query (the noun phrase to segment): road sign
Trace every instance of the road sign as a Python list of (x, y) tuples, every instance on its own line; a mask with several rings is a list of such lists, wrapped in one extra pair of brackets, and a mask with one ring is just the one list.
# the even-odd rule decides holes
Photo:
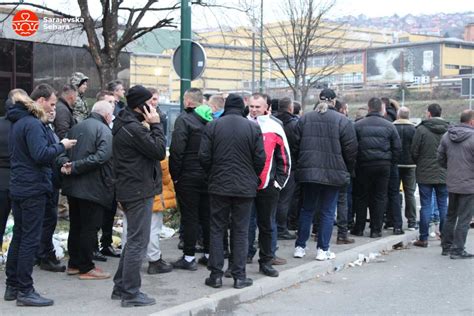
[[(206, 64), (207, 60), (206, 54), (203, 47), (199, 43), (192, 41), (191, 44), (191, 51), (192, 57), (191, 63), (192, 67), (191, 80), (195, 80), (201, 77), (205, 69)], [(178, 76), (181, 77), (181, 45), (175, 51), (173, 55), (172, 61), (173, 63), (173, 67)]]

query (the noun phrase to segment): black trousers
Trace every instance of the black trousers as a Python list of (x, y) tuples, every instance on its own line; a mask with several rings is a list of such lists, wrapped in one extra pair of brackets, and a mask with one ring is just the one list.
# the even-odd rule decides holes
[(457, 254), (461, 253), (464, 250), (471, 219), (474, 215), (474, 194), (463, 194), (449, 193), (449, 201), (446, 219), (442, 233), (442, 244), (443, 248), (450, 249), (452, 253)]
[(259, 234), (258, 238), (259, 246), (259, 264), (265, 264), (271, 262), (273, 258), (272, 249), (272, 218), (276, 212), (279, 196), (279, 190), (271, 184), (265, 189), (257, 191), (257, 195), (255, 200), (257, 223)]
[[(114, 198), (114, 200), (110, 208), (104, 208), (104, 209), (101, 228), (102, 234), (100, 240), (100, 244), (101, 248), (106, 248), (110, 246), (111, 246), (112, 242), (113, 226), (115, 218), (115, 216), (117, 208), (117, 203)], [(99, 249), (98, 245), (96, 249)]]
[(390, 170), (390, 174), (388, 186), (388, 200), (386, 210), (386, 223), (393, 224), (393, 227), (401, 229), (402, 227), (403, 221), (401, 213), (400, 192), (400, 181), (398, 169), (398, 165), (392, 165)]
[(37, 258), (41, 259), (45, 259), (56, 256), (52, 239), (55, 230), (57, 225), (58, 211), (59, 189), (54, 189), (53, 192), (46, 201), (46, 205), (43, 222), (40, 245), (37, 254)]
[(202, 191), (202, 186), (199, 182), (194, 184), (193, 184), (188, 181), (185, 182), (180, 180), (180, 181), (175, 188), (180, 211), (181, 213), (181, 222), (183, 229), (183, 236), (184, 246), (183, 251), (184, 255), (191, 256), (195, 256), (195, 246), (199, 236), (200, 227), (202, 231), (204, 253), (209, 253), (209, 195)]
[(9, 195), (9, 190), (0, 190), (0, 250), (2, 246), (3, 236), (5, 232), (6, 225), (8, 218), (9, 215), (11, 211), (11, 199)]
[(386, 204), (386, 199), (390, 174), (390, 165), (384, 165), (380, 166), (376, 166), (358, 167), (356, 170), (355, 187), (357, 187), (357, 194), (353, 196), (354, 200), (354, 207), (356, 214), (356, 222), (354, 226), (354, 230), (360, 232), (364, 232), (367, 215), (367, 209), (370, 205), (370, 225), (372, 232), (381, 232), (383, 224), (383, 217)]
[(288, 230), (287, 224), (288, 220), (288, 215), (291, 204), (295, 190), (296, 185), (294, 175), (292, 171), (286, 185), (280, 192), (277, 208), (276, 218), (278, 233), (283, 234), (287, 232)]
[(210, 194), (210, 254), (208, 268), (211, 272), (211, 277), (223, 277), (224, 256), (223, 239), (229, 224), (229, 218), (232, 217), (231, 224), (232, 237), (231, 240), (231, 272), (234, 279), (242, 279), (246, 278), (246, 262), (248, 246), (248, 229), (253, 198), (232, 197)]
[(295, 180), (295, 185), (293, 194), (291, 200), (289, 210), (288, 218), (288, 222), (293, 227), (298, 225), (299, 217), (300, 210), (302, 206), (302, 196), (300, 183)]
[(85, 273), (95, 268), (93, 260), (93, 253), (95, 249), (97, 241), (97, 230), (101, 227), (103, 214), (105, 207), (99, 204), (91, 201), (71, 197), (68, 197), (70, 222), (70, 230), (68, 238), (68, 250), (70, 258), (67, 266), (71, 268), (79, 269), (80, 273)]

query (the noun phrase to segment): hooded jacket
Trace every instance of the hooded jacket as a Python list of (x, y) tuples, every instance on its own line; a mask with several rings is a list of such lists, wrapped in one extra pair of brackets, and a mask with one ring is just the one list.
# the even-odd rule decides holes
[(204, 130), (202, 137), (199, 153), (199, 159), (202, 166), (209, 176), (209, 185), (208, 189), (209, 193), (223, 196), (253, 198), (256, 194), (259, 181), (258, 175), (262, 172), (265, 162), (265, 153), (262, 135), (259, 125), (248, 120), (242, 115), (242, 109), (234, 108), (226, 108), (223, 115), (219, 119), (209, 123)]
[(176, 184), (190, 181), (192, 185), (197, 185), (202, 192), (207, 192), (206, 174), (199, 162), (198, 154), (203, 130), (208, 122), (212, 120), (212, 116), (209, 108), (209, 115), (204, 114), (203, 109), (199, 110), (192, 108), (187, 108), (179, 115), (175, 122), (170, 148), (169, 164), (169, 168), (172, 179)]
[(130, 202), (153, 197), (162, 192), (162, 178), (161, 169), (159, 161), (165, 159), (166, 155), (166, 142), (161, 123), (151, 124), (149, 130), (142, 124), (143, 118), (142, 114), (138, 113), (127, 107), (118, 114), (119, 115), (115, 118), (112, 132), (113, 136), (113, 151), (114, 171), (116, 179), (116, 199), (120, 202)]
[[(77, 122), (79, 122), (85, 119), (89, 116), (90, 112), (88, 107), (87, 102), (83, 94), (78, 93), (74, 107), (73, 111), (74, 117), (75, 118)], [(72, 76), (69, 82), (77, 88), (86, 81), (90, 79), (82, 73), (81, 72), (77, 72), (72, 75)]]
[(446, 181), (448, 192), (460, 194), (474, 194), (474, 127), (466, 124), (461, 124), (449, 127), (447, 133), (443, 135), (438, 151), (437, 159), (439, 163), (443, 168), (447, 168), (447, 174)]
[(412, 168), (417, 167), (413, 161), (411, 153), (411, 147), (413, 138), (416, 131), (415, 125), (410, 121), (406, 119), (398, 119), (393, 123), (395, 126), (399, 135), (402, 149), (401, 155), (398, 163), (398, 167), (410, 167)]
[(296, 181), (304, 183), (316, 183), (340, 187), (350, 182), (351, 174), (354, 167), (358, 144), (353, 125), (345, 116), (337, 112), (333, 107), (329, 107), (325, 112), (321, 112), (313, 111), (304, 115), (299, 121), (296, 129), (298, 160), (296, 170)]
[(58, 158), (58, 163), (60, 167), (67, 162), (72, 161), (72, 168), (71, 175), (63, 176), (62, 187), (62, 194), (73, 197), (94, 202), (105, 207), (110, 207), (113, 201), (114, 185), (112, 165), (112, 133), (103, 117), (97, 113), (92, 113), (87, 119), (76, 125), (67, 133), (69, 138), (78, 140), (76, 145)]
[(30, 106), (27, 108), (23, 103), (17, 102), (7, 111), (7, 118), (12, 124), (10, 131), (9, 140), (10, 164), (11, 168), (10, 181), (10, 193), (13, 199), (23, 199), (53, 192), (52, 177), (52, 166), (56, 157), (65, 151), (64, 145), (55, 141), (53, 133), (48, 131), (48, 127), (38, 119), (36, 110)]
[(413, 160), (416, 164), (416, 177), (417, 183), (424, 184), (446, 184), (446, 169), (440, 166), (437, 160), (437, 150), (443, 135), (448, 129), (449, 123), (443, 119), (439, 118), (432, 118), (423, 121), (418, 125), (412, 142), (411, 151)]

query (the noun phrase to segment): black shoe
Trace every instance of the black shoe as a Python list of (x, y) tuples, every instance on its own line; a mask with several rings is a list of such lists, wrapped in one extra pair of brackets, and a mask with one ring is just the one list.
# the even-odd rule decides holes
[(288, 231), (285, 232), (280, 234), (278, 234), (277, 239), (280, 240), (292, 240), (296, 239), (296, 235), (291, 233)]
[(474, 255), (469, 253), (465, 251), (460, 252), (462, 253), (455, 253), (451, 252), (450, 258), (453, 259), (470, 259), (474, 258)]
[(204, 255), (198, 259), (197, 263), (202, 265), (207, 266), (208, 264), (208, 257), (207, 259)]
[(296, 231), (298, 227), (298, 224), (297, 223), (289, 222), (288, 222), (287, 226), (288, 230), (292, 230)]
[(184, 246), (184, 240), (180, 239), (178, 244), (178, 248), (179, 250), (183, 250)]
[(382, 237), (382, 233), (380, 232), (374, 232), (376, 231), (370, 233), (370, 238), (380, 238)]
[(4, 295), (4, 300), (7, 301), (12, 301), (17, 299), (18, 291), (18, 289), (17, 288), (10, 285), (6, 285), (6, 287)]
[(141, 292), (139, 292), (135, 297), (126, 299), (122, 298), (121, 305), (123, 307), (131, 307), (146, 306), (155, 305), (157, 301), (153, 298), (148, 297), (147, 295)]
[(443, 246), (441, 255), (443, 256), (447, 256), (451, 254), (450, 248), (444, 247)]
[(337, 241), (336, 244), (350, 244), (355, 243), (355, 240), (346, 236), (344, 237), (337, 237)]
[(227, 278), (232, 278), (231, 268), (229, 266), (229, 269), (228, 267), (224, 273), (224, 277)]
[(119, 258), (121, 254), (121, 252), (117, 250), (113, 247), (110, 245), (107, 247), (103, 247), (100, 251), (104, 256), (115, 257), (115, 258)]
[(402, 235), (406, 233), (400, 228), (394, 228), (393, 231), (393, 235)]
[(190, 262), (186, 261), (184, 257), (183, 255), (183, 257), (175, 262), (172, 263), (173, 267), (178, 269), (182, 269), (186, 270), (195, 271), (198, 269), (196, 262), (196, 260), (194, 259)]
[(394, 225), (390, 223), (386, 223), (384, 227), (384, 229), (389, 230), (394, 228)]
[(18, 291), (17, 299), (16, 304), (18, 306), (35, 306), (39, 307), (44, 306), (50, 306), (54, 304), (54, 301), (50, 299), (45, 298), (39, 295), (34, 289), (31, 289), (26, 292)]
[(267, 263), (265, 264), (260, 264), (260, 267), (259, 272), (267, 276), (272, 277), (277, 277), (279, 276), (279, 272), (275, 269), (273, 268), (271, 264)]
[(171, 272), (173, 269), (173, 265), (160, 258), (159, 260), (151, 262), (149, 262), (149, 264), (147, 272), (149, 274), (159, 274)]
[(222, 287), (222, 278), (218, 277), (217, 278), (211, 277), (209, 277), (205, 279), (205, 285), (215, 288), (219, 288)]
[(93, 260), (96, 261), (106, 262), (107, 260), (107, 259), (102, 253), (97, 250), (95, 252), (94, 250), (93, 256)]
[(114, 288), (111, 294), (111, 299), (114, 300), (121, 300), (122, 298), (122, 291), (114, 287)]
[(351, 230), (350, 234), (356, 236), (364, 236), (363, 231), (361, 231), (353, 229), (354, 230)]
[(46, 259), (41, 259), (40, 264), (40, 269), (43, 270), (53, 272), (65, 272), (66, 270), (66, 266), (61, 264), (61, 262), (55, 257), (51, 257)]
[(234, 282), (234, 288), (239, 289), (241, 289), (253, 285), (253, 280), (249, 278), (244, 278), (246, 279), (235, 279)]

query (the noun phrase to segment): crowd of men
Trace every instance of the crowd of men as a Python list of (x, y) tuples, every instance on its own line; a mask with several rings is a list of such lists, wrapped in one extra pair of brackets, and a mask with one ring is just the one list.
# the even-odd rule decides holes
[[(313, 110), (303, 114), (300, 105), (288, 98), (274, 99), (265, 94), (255, 93), (245, 98), (235, 94), (204, 96), (200, 89), (190, 88), (184, 95), (184, 110), (174, 123), (168, 161), (164, 128), (165, 118), (158, 105), (158, 91), (138, 85), (130, 88), (125, 95), (124, 84), (118, 80), (107, 83), (107, 91), (100, 91), (90, 112), (84, 95), (89, 78), (81, 73), (75, 73), (59, 93), (47, 84), (39, 84), (29, 95), (21, 89), (11, 90), (6, 105), (6, 118), (0, 118), (0, 231), (2, 235), (11, 208), (15, 223), (7, 260), (5, 301), (16, 300), (17, 306), (50, 306), (54, 301), (38, 294), (33, 287), (32, 271), (35, 263), (48, 272), (65, 272), (82, 280), (110, 279), (111, 274), (97, 267), (93, 261), (107, 261), (106, 256), (120, 257), (111, 296), (125, 307), (153, 305), (156, 301), (141, 291), (140, 269), (145, 256), (149, 263), (148, 274), (166, 273), (174, 269), (196, 271), (200, 263), (211, 271), (204, 284), (214, 288), (222, 287), (224, 277), (234, 278), (233, 287), (239, 289), (253, 285), (246, 273), (246, 264), (252, 263), (257, 251), (255, 241), (258, 227), (259, 272), (272, 278), (280, 274), (274, 266), (286, 264), (287, 259), (277, 256), (278, 240), (295, 240), (294, 258), (302, 258), (309, 252), (319, 261), (335, 259), (335, 254), (329, 249), (333, 228), (337, 224), (337, 244), (350, 244), (356, 241), (348, 235), (363, 236), (369, 220), (371, 238), (381, 238), (384, 227), (396, 235), (404, 234), (400, 190), (402, 182), (407, 229), (421, 232), (414, 246), (427, 247), (434, 200), (439, 213), (442, 254), (454, 259), (473, 258), (464, 247), (469, 226), (474, 210), (474, 111), (466, 110), (461, 115), (460, 123), (451, 125), (441, 117), (442, 109), (437, 103), (427, 106), (427, 118), (416, 127), (411, 121), (409, 109), (388, 98), (370, 98), (366, 114), (359, 111), (355, 123), (348, 118), (348, 105), (337, 99), (333, 89), (323, 89)], [(181, 217), (180, 245), (184, 255), (170, 264), (162, 259), (159, 239), (163, 218), (159, 211), (165, 209), (164, 186), (174, 187)], [(67, 204), (70, 223), (67, 267), (56, 258), (52, 239), (58, 217), (58, 208)], [(122, 207), (124, 227), (121, 250), (112, 247), (112, 228), (118, 204)], [(415, 194), (418, 183), (421, 207), (418, 227)], [(312, 232), (315, 236), (315, 253), (307, 244)], [(225, 257), (230, 261), (224, 272)], [(204, 254), (196, 260), (198, 251)]]

